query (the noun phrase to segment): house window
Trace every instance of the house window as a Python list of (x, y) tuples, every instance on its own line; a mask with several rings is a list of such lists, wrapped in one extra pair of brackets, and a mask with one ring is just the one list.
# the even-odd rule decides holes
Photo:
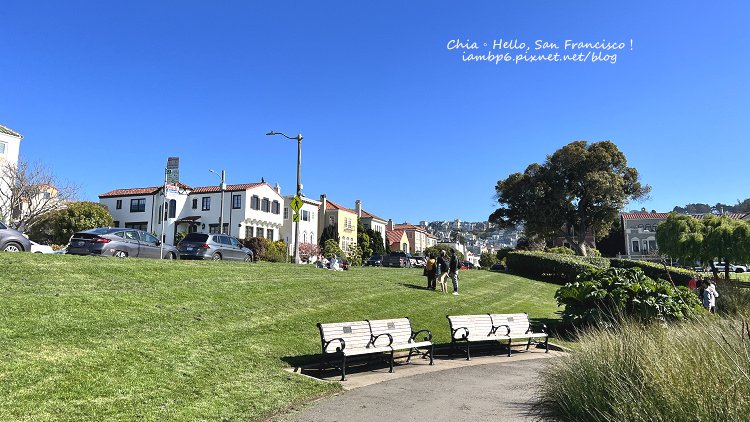
[(251, 209), (255, 210), (259, 210), (260, 208), (260, 200), (258, 196), (257, 195), (253, 195), (251, 198)]
[(307, 233), (305, 232), (303, 232), (303, 243), (307, 243)]
[(648, 246), (650, 251), (654, 251), (655, 252), (657, 248), (656, 245), (656, 241), (654, 240), (649, 240), (648, 242)]
[(639, 245), (639, 241), (637, 240), (633, 240), (632, 243), (632, 252), (635, 253), (639, 253), (640, 251)]
[(222, 233), (225, 234), (229, 235), (229, 223), (223, 223), (223, 228)]
[(643, 249), (642, 249), (644, 253), (649, 253), (648, 243), (645, 239), (643, 242)]
[(0, 142), (0, 155), (4, 155), (6, 154), (7, 144), (6, 142)]
[(274, 229), (267, 229), (266, 231), (266, 235), (267, 239), (272, 240), (273, 240)]
[(192, 209), (197, 209), (198, 205), (198, 200), (199, 199), (195, 198), (193, 199), (192, 200)]
[(119, 221), (113, 221), (113, 223), (112, 227), (117, 228), (119, 227)]
[(240, 209), (241, 207), (241, 195), (233, 195), (232, 198), (232, 208), (235, 209)]
[(651, 232), (651, 226), (650, 224), (646, 224), (644, 230), (647, 232)]
[(247, 239), (254, 237), (254, 227), (250, 226), (246, 226), (245, 237)]
[(307, 210), (302, 210), (302, 220), (305, 221), (310, 221), (310, 215), (311, 213)]
[(286, 220), (288, 220), (289, 216), (289, 208), (285, 207), (284, 209), (283, 218)]
[(329, 216), (329, 223), (330, 225), (334, 225), (334, 218), (333, 216)]
[(402, 251), (407, 252), (408, 252), (408, 245), (407, 243), (403, 243), (402, 246)]
[(161, 224), (163, 219), (164, 214), (163, 213), (163, 205), (161, 205), (159, 206), (158, 215), (158, 223)]
[(125, 228), (136, 229), (138, 230), (147, 231), (148, 226), (148, 222), (126, 222), (125, 224)]
[(206, 211), (210, 210), (210, 203), (211, 198), (209, 197), (203, 197), (202, 200), (202, 211)]
[(171, 218), (175, 218), (176, 214), (176, 200), (173, 199), (169, 201), (168, 208), (168, 217)]
[(260, 209), (264, 212), (270, 212), (270, 200), (267, 198), (263, 198), (262, 203), (262, 209)]
[(122, 201), (123, 200), (120, 199), (116, 200), (116, 209), (122, 209)]
[(144, 198), (141, 198), (137, 199), (131, 199), (130, 210), (131, 213), (136, 212), (145, 212), (146, 199)]
[(256, 237), (264, 237), (264, 229), (260, 227), (259, 226), (256, 230)]
[(209, 224), (209, 233), (219, 233), (219, 224)]
[(280, 214), (280, 204), (278, 201), (274, 200), (272, 203), (272, 213), (277, 215)]

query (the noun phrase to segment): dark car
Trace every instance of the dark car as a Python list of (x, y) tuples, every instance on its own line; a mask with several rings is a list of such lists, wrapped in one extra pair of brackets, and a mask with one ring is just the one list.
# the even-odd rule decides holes
[(179, 255), (175, 247), (167, 244), (162, 245), (158, 239), (149, 233), (140, 230), (124, 228), (97, 228), (90, 230), (74, 233), (66, 249), (66, 254), (83, 255), (112, 256), (122, 258), (128, 257), (178, 259)]
[(382, 266), (382, 260), (383, 256), (381, 255), (373, 255), (362, 265), (367, 266)]
[(465, 261), (460, 263), (460, 269), (462, 270), (475, 269), (475, 265), (469, 261)]
[(179, 242), (177, 248), (182, 259), (236, 260), (250, 262), (253, 260), (253, 252), (248, 248), (244, 247), (238, 239), (224, 234), (215, 234), (189, 233)]
[(497, 264), (493, 264), (490, 268), (490, 271), (497, 272), (502, 272), (506, 270), (505, 265), (504, 265), (501, 263), (495, 263)]
[(8, 227), (0, 221), (0, 250), (7, 252), (29, 252), (31, 249), (31, 243), (22, 233), (16, 230), (8, 228)]

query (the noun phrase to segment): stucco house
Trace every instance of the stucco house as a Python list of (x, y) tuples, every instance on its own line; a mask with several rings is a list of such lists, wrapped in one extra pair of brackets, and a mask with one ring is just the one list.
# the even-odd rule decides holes
[(332, 226), (336, 226), (339, 239), (339, 246), (343, 251), (348, 253), (351, 247), (355, 246), (357, 242), (357, 213), (353, 210), (349, 209), (329, 200), (324, 193), (320, 197), (320, 202), (318, 222), (318, 237), (322, 233), (325, 227)]
[(362, 208), (362, 204), (360, 200), (355, 200), (355, 211), (359, 219), (363, 224), (363, 226), (379, 233), (383, 239), (384, 247), (388, 247), (387, 243), (386, 230), (387, 221), (386, 220), (366, 211)]
[[(0, 169), (8, 164), (15, 165), (18, 163), (20, 147), (20, 143), (23, 138), (22, 135), (5, 126), (0, 125)], [(4, 203), (7, 201), (0, 200), (0, 218), (9, 218), (11, 214), (10, 203)], [(1, 198), (10, 196), (9, 187), (8, 183), (2, 178), (0, 178), (0, 190), (3, 193), (0, 197)]]
[[(303, 204), (299, 211), (300, 217), (299, 226), (300, 244), (305, 243), (310, 243), (317, 244), (320, 232), (318, 229), (318, 212), (322, 202), (302, 196), (301, 198)], [(284, 197), (284, 203), (282, 237), (289, 246), (290, 255), (293, 255), (294, 242), (295, 236), (295, 224), (293, 221), (294, 210), (290, 208), (290, 204), (295, 195), (288, 195)]]
[(403, 230), (406, 234), (409, 240), (410, 253), (416, 255), (422, 255), (429, 244), (428, 240), (430, 235), (424, 227), (408, 224), (400, 224), (394, 226), (394, 230)]

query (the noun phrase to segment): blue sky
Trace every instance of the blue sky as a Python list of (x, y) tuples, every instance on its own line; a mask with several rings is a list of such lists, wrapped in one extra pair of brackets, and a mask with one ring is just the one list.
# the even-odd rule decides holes
[[(750, 84), (749, 7), (746, 2), (629, 2), (625, 3), (532, 1), (440, 2), (300, 2), (194, 1), (103, 2), (91, 1), (4, 1), (1, 30), (0, 122), (24, 135), (21, 153), (28, 160), (45, 162), (63, 178), (81, 186), (81, 198), (92, 200), (110, 189), (159, 185), (168, 156), (180, 156), (182, 182), (195, 186), (219, 183), (209, 168), (226, 170), (228, 183), (279, 181), (285, 194), (294, 193), (296, 152), (295, 142), (263, 135), (270, 130), (304, 134), (302, 179), (307, 197), (323, 194), (350, 208), (360, 198), (366, 210), (398, 222), (448, 219), (485, 220), (494, 208), (494, 183), (574, 140), (614, 140), (653, 189), (650, 200), (627, 207), (663, 211), (689, 202), (732, 203), (750, 196), (747, 174)], [(533, 44), (535, 40), (620, 41), (628, 44), (615, 63), (554, 63), (496, 64), (461, 61), (461, 52), (445, 48), (452, 38), (490, 43), (500, 38)]]

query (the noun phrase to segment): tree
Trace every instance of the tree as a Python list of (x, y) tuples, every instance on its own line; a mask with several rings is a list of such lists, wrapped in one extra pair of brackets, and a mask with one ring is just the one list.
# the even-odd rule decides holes
[(69, 202), (65, 208), (52, 211), (45, 214), (30, 228), (29, 237), (36, 242), (44, 244), (67, 244), (69, 239), (75, 232), (100, 227), (108, 227), (112, 225), (113, 220), (111, 215), (107, 208), (101, 204), (90, 202)]
[(338, 230), (336, 225), (330, 225), (325, 227), (322, 232), (319, 240), (319, 244), (321, 248), (325, 248), (326, 242), (330, 239), (335, 240), (338, 245), (339, 239)]
[(6, 162), (0, 164), (0, 217), (7, 221), (10, 227), (23, 231), (29, 229), (46, 213), (63, 207), (65, 203), (76, 199), (78, 188), (74, 185), (66, 183), (58, 179), (49, 168), (40, 163), (29, 163), (20, 159), (18, 163)]
[(563, 236), (578, 255), (587, 256), (586, 235), (607, 234), (618, 217), (618, 213), (629, 201), (644, 198), (650, 190), (649, 186), (640, 184), (637, 169), (628, 166), (624, 154), (610, 140), (590, 144), (585, 141), (576, 141), (565, 146), (549, 156), (543, 164), (533, 163), (522, 173), (515, 173), (496, 183), (496, 196), (500, 207), (491, 214), (489, 220), (504, 227), (523, 224), (527, 235), (548, 238)]
[(360, 258), (366, 259), (373, 255), (373, 251), (371, 245), (370, 237), (368, 232), (363, 223), (359, 219), (358, 223), (357, 234), (357, 244), (360, 249)]
[(381, 233), (371, 229), (367, 227), (366, 231), (370, 239), (370, 248), (372, 251), (372, 255), (386, 255), (386, 250), (383, 239)]
[(300, 257), (305, 261), (309, 261), (310, 257), (320, 255), (321, 251), (320, 246), (314, 243), (299, 243), (299, 249)]
[(480, 255), (479, 263), (480, 267), (488, 269), (498, 262), (497, 256), (494, 254), (490, 252), (485, 252)]
[(330, 257), (333, 255), (340, 257), (344, 256), (344, 253), (339, 246), (338, 241), (334, 239), (327, 239), (323, 247), (323, 253), (325, 257)]
[[(425, 256), (433, 255), (436, 257), (440, 256), (441, 251), (445, 251), (448, 258), (450, 255), (451, 246), (444, 244), (437, 244), (437, 245), (426, 248), (424, 252)], [(463, 253), (459, 251), (455, 251), (457, 256), (460, 261), (463, 261), (464, 257)]]

